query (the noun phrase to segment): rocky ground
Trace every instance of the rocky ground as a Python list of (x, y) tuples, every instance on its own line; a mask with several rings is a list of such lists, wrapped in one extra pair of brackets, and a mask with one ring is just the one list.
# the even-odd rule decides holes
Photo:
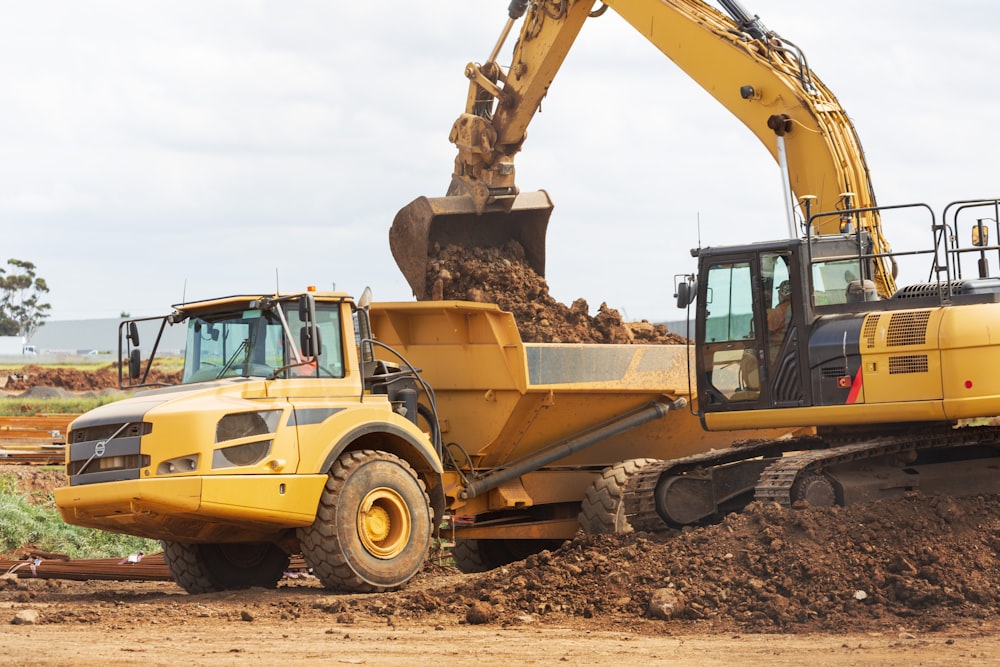
[[(275, 592), (258, 589), (191, 596), (169, 582), (86, 582), (0, 577), (0, 622), (11, 623), (5, 634), (5, 656), (15, 664), (233, 664), (282, 658), (274, 643), (290, 643), (284, 664), (311, 664), (325, 660), (350, 664), (411, 665), (452, 657), (484, 664), (605, 664), (613, 656), (616, 664), (745, 664), (798, 665), (807, 659), (825, 664), (996, 664), (1000, 659), (1000, 561), (1000, 498), (947, 499), (911, 494), (899, 500), (836, 508), (785, 509), (758, 504), (713, 526), (671, 533), (578, 537), (559, 548), (486, 573), (465, 575), (433, 559), (405, 590), (381, 595), (350, 595), (324, 590), (310, 576), (287, 577)], [(19, 475), (35, 492), (62, 479), (29, 467)], [(102, 638), (85, 653), (74, 657), (67, 643), (86, 642), (96, 636)]]

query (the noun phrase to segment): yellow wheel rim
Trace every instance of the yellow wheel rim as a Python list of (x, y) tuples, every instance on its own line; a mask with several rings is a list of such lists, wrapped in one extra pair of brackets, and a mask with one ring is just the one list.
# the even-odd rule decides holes
[(412, 528), (409, 510), (401, 495), (392, 489), (383, 487), (369, 491), (362, 501), (358, 511), (357, 526), (360, 539), (365, 549), (374, 556), (383, 559), (391, 559), (402, 553), (409, 540)]

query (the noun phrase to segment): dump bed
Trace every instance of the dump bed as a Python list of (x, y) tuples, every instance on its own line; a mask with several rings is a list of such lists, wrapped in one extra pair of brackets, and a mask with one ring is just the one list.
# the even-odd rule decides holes
[[(444, 443), (457, 443), (476, 469), (490, 469), (508, 464), (655, 402), (688, 397), (693, 385), (688, 376), (688, 345), (525, 344), (521, 341), (513, 315), (491, 304), (451, 301), (428, 301), (405, 303), (376, 303), (370, 311), (375, 338), (400, 352), (423, 376), (434, 390)], [(685, 407), (559, 460), (557, 466), (602, 467), (635, 457), (672, 458), (712, 448), (729, 446), (734, 434), (704, 433), (697, 418)], [(392, 361), (386, 352), (377, 350), (377, 356)]]

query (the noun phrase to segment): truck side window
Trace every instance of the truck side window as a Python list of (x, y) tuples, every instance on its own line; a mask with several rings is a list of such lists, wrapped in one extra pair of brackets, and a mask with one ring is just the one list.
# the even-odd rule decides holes
[[(343, 337), (340, 319), (340, 304), (334, 303), (315, 302), (316, 325), (319, 329), (322, 349), (319, 359), (318, 377), (344, 377)], [(284, 312), (293, 335), (297, 335), (299, 331), (305, 324), (299, 317), (297, 307), (288, 307)], [(303, 373), (299, 372), (299, 376), (315, 376), (315, 372)], [(290, 359), (284, 363), (291, 363)]]

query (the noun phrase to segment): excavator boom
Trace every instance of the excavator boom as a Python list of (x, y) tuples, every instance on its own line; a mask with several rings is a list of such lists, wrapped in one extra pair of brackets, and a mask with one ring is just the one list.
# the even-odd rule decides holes
[[(882, 234), (866, 160), (854, 128), (833, 94), (813, 75), (801, 50), (772, 31), (733, 0), (719, 0), (728, 16), (699, 0), (609, 0), (597, 9), (592, 0), (513, 1), (499, 40), (484, 64), (469, 63), (464, 71), (470, 84), (465, 110), (455, 122), (449, 138), (458, 150), (452, 180), (444, 198), (420, 197), (398, 213), (390, 230), (390, 246), (396, 261), (418, 300), (435, 296), (427, 281), (428, 260), (435, 249), (450, 243), (468, 247), (502, 245), (511, 239), (522, 244), (529, 266), (544, 276), (545, 236), (552, 205), (546, 193), (521, 193), (515, 183), (514, 156), (521, 149), (529, 124), (587, 19), (600, 17), (610, 7), (744, 123), (779, 162), (785, 184), (790, 233), (796, 233), (795, 218), (806, 219), (818, 211), (854, 211), (851, 219), (826, 216), (812, 233), (834, 233), (847, 224), (870, 233), (878, 255), (890, 249)], [(887, 297), (895, 291), (892, 272), (884, 260), (877, 260), (873, 278), (879, 293)], [(523, 20), (508, 68), (496, 63), (499, 52), (517, 20)]]

